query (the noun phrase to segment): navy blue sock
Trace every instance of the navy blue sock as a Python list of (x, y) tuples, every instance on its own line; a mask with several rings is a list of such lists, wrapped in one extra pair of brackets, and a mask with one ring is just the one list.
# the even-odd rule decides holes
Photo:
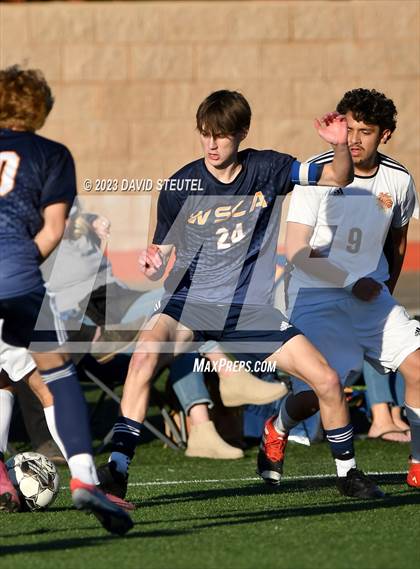
[(120, 416), (117, 420), (114, 426), (111, 446), (111, 452), (122, 453), (132, 459), (134, 455), (136, 447), (139, 441), (142, 424), (129, 418), (122, 416)]
[(53, 395), (56, 426), (59, 435), (64, 445), (68, 458), (78, 454), (92, 454), (92, 446), (87, 407), (79, 382), (75, 366), (69, 361), (59, 367), (47, 370), (40, 371), (41, 376)]
[(333, 457), (339, 460), (348, 460), (354, 458), (353, 429), (351, 422), (349, 424), (341, 428), (329, 430), (325, 431), (327, 440), (328, 440)]

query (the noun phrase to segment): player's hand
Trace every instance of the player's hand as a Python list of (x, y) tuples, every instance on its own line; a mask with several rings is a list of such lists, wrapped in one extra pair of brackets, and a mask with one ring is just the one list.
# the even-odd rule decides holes
[(146, 277), (151, 278), (156, 277), (162, 272), (163, 268), (163, 262), (161, 254), (158, 247), (155, 245), (151, 245), (146, 249), (140, 250), (138, 261), (140, 270)]
[(348, 124), (345, 116), (341, 115), (337, 112), (331, 112), (326, 114), (320, 119), (315, 119), (314, 125), (317, 130), (319, 135), (327, 142), (333, 145), (342, 144), (347, 144), (347, 139), (348, 135), (347, 132)]
[(352, 289), (352, 294), (360, 300), (367, 302), (371, 301), (378, 297), (382, 289), (382, 284), (373, 279), (369, 277), (358, 279), (358, 281), (354, 285)]
[(97, 235), (101, 240), (108, 239), (110, 235), (110, 230), (111, 224), (108, 218), (101, 216), (97, 216), (92, 223), (92, 227)]

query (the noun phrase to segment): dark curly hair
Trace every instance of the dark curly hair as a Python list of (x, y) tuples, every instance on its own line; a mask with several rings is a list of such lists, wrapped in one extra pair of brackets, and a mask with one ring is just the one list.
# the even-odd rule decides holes
[(393, 101), (385, 96), (384, 94), (373, 89), (372, 90), (359, 88), (346, 92), (341, 100), (337, 105), (337, 111), (341, 114), (345, 114), (351, 112), (356, 121), (363, 122), (367, 124), (376, 125), (380, 127), (381, 131), (388, 129), (392, 132), (396, 129), (396, 122), (397, 110)]
[(54, 100), (50, 88), (41, 71), (34, 69), (22, 69), (19, 65), (14, 65), (0, 71), (0, 128), (14, 128), (19, 130), (36, 131), (42, 127), (49, 113), (53, 106)]

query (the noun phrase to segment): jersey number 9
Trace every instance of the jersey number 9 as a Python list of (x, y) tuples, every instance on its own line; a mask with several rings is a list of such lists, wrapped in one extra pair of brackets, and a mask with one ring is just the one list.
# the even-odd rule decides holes
[(346, 247), (346, 250), (351, 253), (355, 254), (355, 253), (359, 252), (361, 246), (362, 236), (362, 232), (360, 228), (354, 227), (350, 229), (348, 239), (348, 243)]

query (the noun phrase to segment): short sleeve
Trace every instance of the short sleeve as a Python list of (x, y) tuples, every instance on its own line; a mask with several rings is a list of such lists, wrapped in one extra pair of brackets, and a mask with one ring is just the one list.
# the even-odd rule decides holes
[(287, 217), (287, 221), (299, 223), (310, 226), (315, 227), (317, 221), (318, 213), (321, 201), (321, 192), (316, 188), (300, 186), (296, 185), (292, 194)]
[(419, 218), (419, 204), (414, 181), (412, 177), (410, 176), (407, 187), (404, 192), (401, 200), (395, 208), (392, 223), (392, 227), (397, 228), (403, 227), (409, 223), (411, 217)]
[(157, 223), (153, 239), (153, 243), (158, 244), (175, 244), (172, 235), (167, 239), (168, 235), (171, 229), (175, 228), (175, 222), (182, 207), (182, 203), (179, 196), (179, 192), (167, 190), (163, 188), (160, 193), (157, 208)]
[(77, 187), (74, 161), (71, 154), (67, 148), (61, 145), (57, 145), (53, 152), (47, 157), (47, 173), (45, 181), (42, 188), (41, 197), (41, 206), (45, 207), (51, 204), (61, 202), (66, 202), (72, 205), (77, 193)]
[(295, 183), (292, 180), (292, 166), (296, 159), (292, 156), (274, 151), (271, 151), (271, 172), (277, 195), (285, 195), (292, 191)]

